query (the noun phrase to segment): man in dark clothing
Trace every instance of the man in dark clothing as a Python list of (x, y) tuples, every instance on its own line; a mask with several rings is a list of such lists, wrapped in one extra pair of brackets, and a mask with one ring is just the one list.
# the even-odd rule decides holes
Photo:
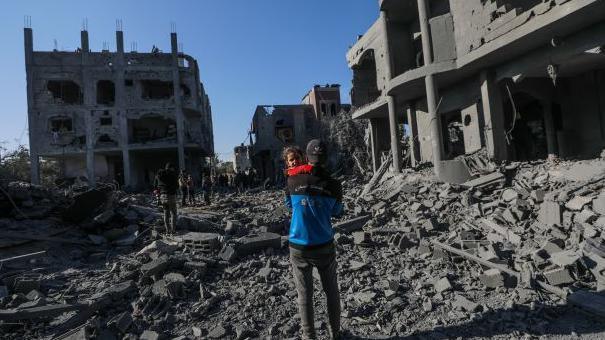
[(202, 180), (201, 189), (202, 189), (202, 193), (205, 205), (210, 205), (210, 193), (212, 184), (211, 183), (210, 177), (207, 175), (205, 175)]
[(181, 194), (181, 206), (186, 206), (187, 202), (188, 191), (187, 184), (187, 174), (185, 170), (181, 170), (181, 171), (178, 178), (178, 183)]
[(166, 233), (170, 235), (175, 233), (177, 220), (177, 207), (176, 198), (178, 186), (178, 179), (176, 171), (171, 163), (167, 163), (164, 169), (160, 170), (156, 176), (155, 181), (155, 185), (160, 193), (160, 200), (164, 213), (164, 222)]
[(342, 188), (340, 183), (331, 177), (324, 165), (327, 159), (326, 147), (324, 143), (318, 140), (311, 140), (307, 146), (307, 157), (310, 164), (289, 168), (288, 173), (286, 195), (286, 204), (292, 213), (289, 236), (290, 259), (294, 276), (294, 280), (298, 294), (298, 307), (301, 318), (303, 334), (305, 339), (316, 339), (314, 324), (313, 291), (313, 267), (317, 268), (320, 276), (323, 289), (326, 294), (329, 320), (329, 330), (332, 339), (338, 339), (340, 335), (340, 315), (341, 309), (336, 270), (337, 269), (336, 252), (333, 238), (334, 234), (331, 223), (331, 217), (342, 214)]

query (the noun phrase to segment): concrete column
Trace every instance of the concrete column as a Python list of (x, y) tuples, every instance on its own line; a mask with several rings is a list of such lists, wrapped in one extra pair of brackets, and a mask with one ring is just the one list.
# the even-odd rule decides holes
[(410, 150), (411, 162), (414, 167), (421, 161), (420, 156), (420, 147), (418, 138), (418, 129), (416, 111), (415, 103), (408, 103), (407, 113), (408, 123), (410, 131), (410, 145), (409, 143)]
[(94, 119), (92, 110), (95, 104), (95, 91), (96, 85), (90, 80), (89, 59), (89, 39), (87, 30), (83, 30), (81, 33), (81, 61), (81, 73), (83, 97), (83, 102), (81, 114), (84, 115), (86, 130), (86, 162), (88, 183), (91, 188), (96, 186), (95, 174), (94, 153), (95, 136), (94, 131)]
[(485, 140), (489, 156), (494, 159), (499, 160), (507, 160), (507, 144), (505, 134), (504, 116), (502, 99), (501, 94), (493, 75), (487, 71), (483, 71), (480, 76), (481, 84), (481, 91), (484, 121), (484, 132), (486, 136)]
[(185, 143), (184, 128), (184, 120), (182, 108), (182, 101), (180, 87), (180, 78), (178, 60), (178, 48), (177, 33), (171, 33), (171, 47), (173, 67), (173, 86), (174, 92), (175, 110), (177, 133), (178, 153), (179, 171), (186, 170), (185, 163), (185, 156), (184, 147)]
[(545, 130), (547, 145), (548, 159), (552, 159), (557, 158), (558, 154), (557, 141), (557, 136), (552, 115), (552, 102), (544, 100), (541, 104), (543, 108), (544, 120)]
[(88, 33), (86, 30), (82, 30), (84, 31), (81, 31), (81, 47), (82, 53), (84, 53), (88, 54), (90, 51), (89, 42), (89, 38)]
[(396, 111), (395, 98), (389, 95), (387, 98), (388, 107), (389, 115), (389, 125), (390, 137), (391, 151), (393, 155), (393, 165), (392, 170), (395, 172), (400, 172), (401, 170), (400, 148), (399, 144), (398, 123), (397, 125)]
[(32, 184), (40, 184), (39, 159), (39, 155), (38, 140), (33, 136), (37, 130), (36, 120), (34, 116), (35, 114), (33, 95), (33, 76), (31, 67), (33, 63), (33, 32), (31, 28), (24, 28), (24, 44), (27, 90), (28, 116), (28, 128), (30, 133), (29, 142), (30, 168), (30, 179)]
[(85, 121), (86, 123), (86, 165), (87, 171), (88, 183), (90, 187), (96, 187), (95, 170), (94, 145), (95, 144), (94, 137), (94, 133), (93, 118), (92, 113), (86, 113)]
[[(437, 98), (439, 98), (433, 74), (428, 72), (425, 77), (425, 81), (427, 104), (430, 121), (431, 141), (433, 153), (433, 162), (435, 174), (439, 179), (441, 172), (441, 162), (443, 158), (443, 147), (440, 115), (438, 113)], [(429, 8), (428, 0), (417, 0), (421, 33), (424, 63), (426, 67), (430, 66), (433, 60), (429, 22)]]
[(377, 119), (373, 118), (369, 118), (370, 137), (370, 141), (372, 160), (372, 164), (373, 172), (376, 172), (381, 165), (380, 154), (378, 135), (377, 131), (378, 129), (377, 125), (378, 125)]
[(116, 41), (117, 51), (114, 66), (114, 80), (116, 93), (115, 100), (115, 110), (119, 124), (120, 134), (120, 145), (122, 154), (124, 186), (129, 187), (133, 187), (131, 175), (131, 166), (129, 150), (128, 135), (128, 121), (125, 91), (125, 77), (124, 77), (126, 65), (124, 55), (124, 44), (123, 31), (116, 31)]
[[(389, 126), (391, 145), (391, 150), (393, 157), (393, 165), (392, 170), (395, 172), (401, 172), (401, 165), (399, 141), (398, 137), (395, 98), (392, 96), (387, 95), (386, 97), (388, 106)], [(388, 16), (386, 11), (380, 11), (380, 20), (382, 28), (382, 35), (384, 46), (384, 58), (386, 59), (385, 70), (386, 79), (391, 81), (393, 72), (392, 73), (393, 63), (390, 51), (390, 39), (388, 31)]]

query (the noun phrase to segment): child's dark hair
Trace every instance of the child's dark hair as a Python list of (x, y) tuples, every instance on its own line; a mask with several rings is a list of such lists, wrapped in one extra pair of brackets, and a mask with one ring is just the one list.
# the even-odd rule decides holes
[(302, 150), (297, 146), (288, 146), (283, 149), (282, 156), (284, 162), (287, 162), (288, 155), (292, 153), (299, 157), (300, 160), (304, 160), (304, 155)]

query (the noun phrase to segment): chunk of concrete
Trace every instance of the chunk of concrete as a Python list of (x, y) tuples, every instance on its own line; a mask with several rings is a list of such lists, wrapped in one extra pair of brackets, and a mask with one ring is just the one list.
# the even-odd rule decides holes
[(233, 246), (229, 245), (222, 248), (218, 255), (222, 260), (229, 262), (233, 260), (237, 257), (237, 253), (235, 248)]
[(595, 212), (601, 215), (605, 215), (605, 192), (602, 192), (599, 196), (592, 201), (592, 207)]
[(472, 301), (461, 295), (457, 294), (454, 297), (454, 302), (453, 300), (452, 305), (454, 308), (469, 312), (475, 312), (479, 310), (480, 305)]
[(371, 236), (369, 233), (362, 231), (358, 231), (360, 232), (354, 232), (353, 235), (354, 240), (354, 244), (360, 245), (365, 244), (369, 244), (371, 241)]
[(447, 277), (444, 277), (434, 283), (434, 288), (436, 292), (441, 293), (447, 291), (454, 289), (453, 288), (450, 282)]
[(488, 288), (496, 288), (505, 286), (505, 279), (504, 275), (500, 270), (496, 269), (487, 269), (480, 277), (480, 281)]
[(277, 249), (281, 248), (281, 236), (277, 234), (273, 233), (262, 233), (256, 236), (251, 236), (240, 239), (240, 244), (237, 249), (238, 255), (245, 255), (261, 251), (267, 248), (273, 248)]
[(150, 277), (160, 275), (169, 267), (170, 261), (167, 256), (161, 256), (156, 259), (142, 265), (141, 265), (140, 269), (144, 277)]
[(519, 193), (513, 189), (509, 188), (506, 188), (502, 193), (501, 197), (505, 202), (509, 202), (519, 197)]
[(365, 215), (345, 221), (337, 223), (333, 225), (333, 229), (341, 233), (351, 233), (358, 230), (361, 230), (366, 223), (371, 219), (371, 215)]
[(556, 225), (560, 226), (562, 223), (562, 208), (558, 202), (548, 201), (544, 201), (540, 206), (540, 212), (539, 210), (538, 220), (543, 224), (547, 226), (551, 226)]
[(568, 268), (556, 268), (542, 273), (547, 280), (549, 284), (556, 286), (564, 285), (573, 283), (575, 281), (570, 272)]
[(584, 206), (588, 204), (592, 201), (593, 197), (581, 196), (575, 196), (565, 204), (565, 207), (570, 210), (577, 211), (581, 211)]

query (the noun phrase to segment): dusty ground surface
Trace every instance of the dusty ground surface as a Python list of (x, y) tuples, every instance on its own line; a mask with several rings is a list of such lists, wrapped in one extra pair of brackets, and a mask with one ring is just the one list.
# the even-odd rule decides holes
[[(603, 160), (581, 162), (518, 164), (499, 169), (504, 178), (488, 185), (471, 187), (433, 182), (430, 169), (395, 176), (388, 173), (368, 184), (344, 179), (346, 215), (335, 221), (344, 327), (358, 339), (534, 338), (557, 339), (605, 339), (605, 322), (553, 293), (536, 287), (540, 281), (564, 291), (597, 291), (603, 281), (598, 248), (586, 247), (587, 240), (599, 240), (605, 223), (602, 201), (605, 184)], [(34, 220), (13, 212), (0, 220), (0, 259), (46, 249), (46, 255), (2, 264), (0, 276), (7, 291), (0, 300), (0, 339), (58, 338), (145, 339), (194, 339), (299, 338), (299, 321), (286, 241), (288, 213), (284, 208), (282, 190), (257, 190), (242, 194), (224, 194), (214, 197), (212, 206), (183, 207), (179, 235), (155, 239), (149, 229), (162, 223), (150, 197), (113, 194), (90, 219), (76, 224), (66, 222), (59, 206), (63, 197), (54, 192), (27, 197), (13, 188), (10, 192), (24, 216), (46, 204), (54, 207)], [(433, 241), (451, 246), (519, 274), (517, 279), (440, 248)], [(322, 288), (316, 279), (316, 325), (322, 337), (327, 338), (327, 324)], [(560, 209), (559, 224), (553, 223), (552, 202)], [(39, 236), (23, 243), (15, 233)], [(110, 210), (111, 219), (97, 217)], [(358, 217), (357, 223), (345, 223)]]

